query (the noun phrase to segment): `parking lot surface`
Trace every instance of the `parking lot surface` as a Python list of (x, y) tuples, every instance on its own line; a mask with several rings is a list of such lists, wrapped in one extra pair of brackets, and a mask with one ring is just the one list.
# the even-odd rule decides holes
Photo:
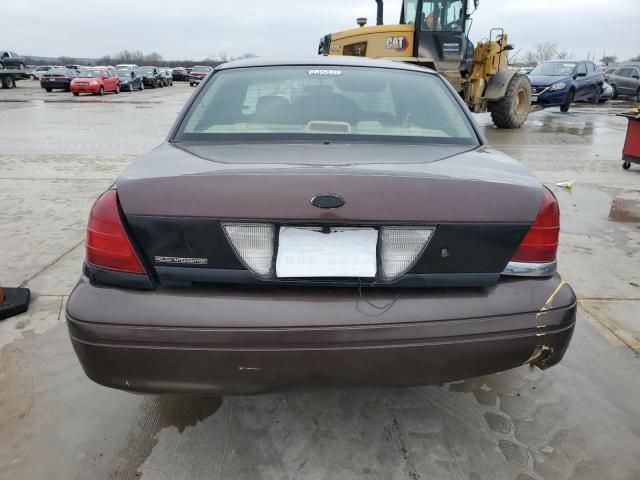
[[(0, 90), (0, 282), (7, 286), (28, 285), (34, 297), (28, 313), (0, 322), (0, 479), (9, 479), (337, 479), (549, 479), (640, 480), (640, 167), (623, 172), (620, 161), (627, 121), (614, 115), (631, 106), (622, 100), (602, 105), (577, 105), (566, 115), (554, 109), (532, 113), (522, 130), (495, 130), (486, 114), (477, 117), (492, 144), (521, 161), (557, 194), (563, 211), (559, 269), (576, 290), (580, 305), (575, 337), (563, 362), (544, 373), (524, 366), (504, 373), (444, 385), (403, 389), (326, 390), (243, 397), (207, 398), (132, 395), (98, 386), (86, 378), (72, 350), (64, 321), (64, 304), (81, 271), (86, 220), (91, 203), (135, 157), (160, 143), (193, 89), (177, 82), (173, 87), (100, 97), (72, 97), (70, 93), (42, 93), (35, 82), (21, 81), (15, 90)], [(555, 186), (557, 182), (576, 180), (572, 191)]]

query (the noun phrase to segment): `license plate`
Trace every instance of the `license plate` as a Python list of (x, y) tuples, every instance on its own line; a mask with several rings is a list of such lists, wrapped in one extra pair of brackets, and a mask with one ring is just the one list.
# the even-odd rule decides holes
[(538, 97), (539, 96), (535, 95), (531, 97), (531, 102), (533, 103), (537, 103), (538, 101)]
[(377, 258), (376, 254), (378, 234), (377, 230), (368, 228), (351, 229), (347, 228), (332, 228), (330, 233), (324, 233), (315, 229), (311, 229), (291, 227), (282, 227), (280, 231), (276, 265), (276, 275), (280, 278), (341, 277), (375, 277), (377, 269)]

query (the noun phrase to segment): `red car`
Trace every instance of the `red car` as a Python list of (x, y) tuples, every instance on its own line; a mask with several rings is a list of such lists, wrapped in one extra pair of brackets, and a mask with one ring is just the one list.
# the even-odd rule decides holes
[(189, 80), (190, 86), (194, 87), (198, 85), (214, 68), (207, 66), (194, 66), (189, 74)]
[(97, 68), (93, 69), (86, 69), (79, 72), (77, 77), (71, 83), (71, 91), (75, 97), (82, 93), (88, 93), (102, 95), (106, 92), (120, 93), (120, 82), (119, 78), (114, 71), (106, 68)]

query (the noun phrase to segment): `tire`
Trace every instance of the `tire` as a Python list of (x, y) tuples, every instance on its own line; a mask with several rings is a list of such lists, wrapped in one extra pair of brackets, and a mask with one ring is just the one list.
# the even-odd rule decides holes
[(603, 90), (601, 86), (598, 86), (596, 92), (596, 93), (592, 99), (591, 98), (591, 103), (594, 104), (598, 104), (600, 101), (601, 96), (603, 92)]
[(51, 93), (52, 92), (52, 88), (45, 88), (45, 90), (47, 93)]
[(575, 96), (575, 94), (574, 90), (570, 90), (568, 95), (563, 105), (561, 105), (560, 110), (561, 112), (566, 113), (568, 112), (573, 101)]
[(1, 83), (3, 89), (10, 89), (15, 88), (16, 84), (15, 83), (15, 79), (11, 76), (7, 76), (3, 78)]
[(79, 97), (79, 92), (73, 92), (73, 95), (77, 97), (78, 95)]
[(30, 80), (34, 81), (38, 78), (35, 75), (31, 74), (30, 73), (29, 78)]
[(506, 90), (505, 97), (498, 101), (492, 103), (491, 107), (491, 115), (494, 125), (499, 128), (512, 129), (520, 128), (527, 119), (531, 106), (531, 83), (525, 75), (517, 74), (511, 80)]
[(622, 166), (623, 169), (625, 170), (629, 170), (631, 165), (631, 162), (627, 161), (625, 161)]
[(613, 91), (612, 95), (612, 99), (617, 99), (619, 94), (618, 93), (617, 88), (614, 83), (611, 86)]
[(98, 95), (101, 96), (105, 95), (104, 94), (104, 87), (101, 86), (99, 89)]

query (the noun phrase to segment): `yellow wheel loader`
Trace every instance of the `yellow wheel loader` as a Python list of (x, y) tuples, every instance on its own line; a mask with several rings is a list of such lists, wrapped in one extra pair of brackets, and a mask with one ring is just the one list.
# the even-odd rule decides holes
[(495, 126), (502, 128), (519, 128), (526, 121), (531, 105), (531, 86), (528, 77), (508, 67), (507, 54), (513, 47), (507, 43), (507, 36), (501, 28), (492, 30), (488, 39), (482, 40), (474, 47), (467, 36), (472, 22), (471, 15), (479, 5), (479, 0), (473, 0), (473, 12), (469, 13), (469, 0), (404, 0), (399, 25), (383, 25), (383, 0), (377, 0), (377, 26), (366, 27), (366, 18), (358, 18), (359, 27), (327, 35), (320, 40), (319, 54), (357, 56), (388, 59), (418, 64), (435, 70), (444, 76), (460, 94), (472, 111), (477, 113), (490, 111)]

